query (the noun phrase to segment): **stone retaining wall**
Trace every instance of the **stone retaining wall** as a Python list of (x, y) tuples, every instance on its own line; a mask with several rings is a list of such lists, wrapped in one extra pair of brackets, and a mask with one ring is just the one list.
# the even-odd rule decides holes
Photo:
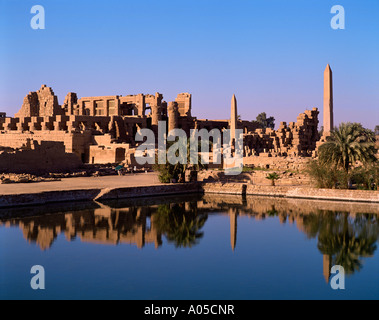
[(379, 202), (379, 192), (377, 191), (354, 190), (332, 189), (320, 189), (316, 188), (306, 187), (274, 186), (276, 187), (268, 186), (261, 186), (251, 185), (247, 187), (246, 194), (257, 195), (278, 196), (292, 198), (322, 199), (331, 200), (351, 201), (368, 202)]
[(314, 199), (345, 201), (366, 202), (379, 202), (379, 192), (377, 191), (354, 190), (326, 189), (320, 189), (302, 186), (269, 186), (242, 184), (234, 183), (236, 184), (224, 183), (226, 184), (218, 183), (207, 183), (203, 185), (204, 193), (235, 194), (240, 194), (279, 197), (293, 198)]
[(96, 188), (91, 189), (67, 190), (44, 192), (35, 193), (0, 195), (0, 207), (8, 207), (32, 205), (40, 205), (57, 202), (78, 201), (94, 201), (129, 198), (146, 197), (169, 195), (177, 194), (194, 193), (202, 192), (201, 184), (195, 183), (189, 184), (174, 184), (158, 185), (138, 187), (114, 188), (106, 188), (102, 189)]
[(189, 184), (171, 184), (137, 187), (115, 188), (68, 190), (35, 193), (23, 194), (0, 195), (0, 207), (9, 207), (31, 205), (38, 205), (56, 202), (79, 201), (94, 201), (130, 198), (160, 196), (178, 194), (195, 193), (218, 194), (224, 195), (228, 194), (241, 195), (264, 196), (288, 198), (310, 199), (375, 203), (379, 203), (379, 191), (343, 190), (319, 189), (307, 187), (275, 186), (266, 186), (248, 185), (240, 183), (191, 183)]
[(202, 186), (202, 190), (206, 193), (227, 194), (232, 194), (239, 195), (246, 194), (246, 185), (241, 183), (204, 183)]
[(130, 187), (110, 189), (111, 188), (104, 189), (93, 199), (99, 201), (103, 200), (122, 199), (129, 198), (144, 197), (148, 197), (162, 195), (182, 194), (189, 193), (197, 193), (202, 192), (201, 185), (197, 183), (191, 183), (187, 184), (172, 184), (160, 185), (137, 187)]
[(72, 201), (92, 201), (101, 191), (101, 189), (85, 189), (81, 190), (67, 190), (44, 192), (34, 193), (14, 194), (0, 195), (0, 207), (11, 207), (16, 206), (35, 205), (39, 205), (48, 203)]

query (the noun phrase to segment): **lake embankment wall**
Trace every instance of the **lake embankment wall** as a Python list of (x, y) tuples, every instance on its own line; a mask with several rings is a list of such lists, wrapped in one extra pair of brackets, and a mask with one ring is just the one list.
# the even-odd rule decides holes
[(188, 183), (184, 184), (162, 184), (147, 186), (112, 187), (94, 188), (89, 187), (77, 189), (47, 191), (39, 192), (31, 188), (30, 192), (24, 193), (4, 194), (0, 195), (0, 207), (10, 207), (32, 205), (40, 205), (57, 202), (78, 201), (96, 201), (133, 198), (195, 193), (216, 194), (245, 195), (290, 198), (340, 201), (374, 203), (378, 203), (379, 209), (379, 191), (350, 190), (328, 189), (319, 189), (303, 186), (268, 186), (252, 185), (240, 183)]

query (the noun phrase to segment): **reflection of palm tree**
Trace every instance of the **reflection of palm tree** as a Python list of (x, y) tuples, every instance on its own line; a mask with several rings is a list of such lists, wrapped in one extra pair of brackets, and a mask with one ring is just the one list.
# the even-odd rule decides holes
[(351, 274), (361, 269), (362, 265), (361, 258), (372, 256), (377, 248), (376, 244), (379, 234), (379, 230), (376, 217), (368, 215), (359, 215), (353, 220), (349, 219), (349, 215), (345, 213), (334, 214), (336, 213), (327, 212), (326, 214), (312, 215), (304, 218), (304, 224), (309, 233), (315, 236), (318, 232), (318, 248), (320, 252), (331, 257), (332, 261), (332, 265), (341, 265), (347, 274)]
[(174, 227), (171, 231), (167, 236), (168, 241), (174, 242), (177, 247), (190, 247), (194, 244), (196, 244), (197, 240), (203, 236), (203, 232), (198, 231), (204, 224), (206, 220), (204, 216), (193, 219), (186, 220), (186, 216), (184, 215), (178, 219), (175, 219)]
[(268, 216), (273, 217), (278, 216), (279, 212), (275, 209), (275, 205), (272, 205), (271, 208), (271, 210), (268, 210), (267, 213)]
[(361, 262), (359, 258), (372, 256), (376, 249), (376, 244), (375, 246), (376, 239), (362, 239), (360, 238), (356, 239), (348, 235), (344, 235), (342, 244), (339, 251), (336, 255), (335, 264), (342, 265), (344, 268), (346, 273), (353, 273), (360, 270), (362, 266)]
[(166, 235), (167, 240), (174, 243), (176, 247), (191, 247), (197, 243), (199, 239), (203, 237), (203, 232), (199, 231), (204, 225), (207, 219), (207, 214), (198, 214), (195, 206), (186, 211), (184, 206), (179, 204), (174, 204), (171, 208), (170, 205), (161, 205), (158, 209), (158, 211), (155, 217), (155, 224), (161, 233)]
[(376, 243), (377, 237), (368, 236), (361, 231), (356, 237), (353, 229), (352, 231), (349, 227), (347, 215), (345, 213), (344, 222), (343, 232), (338, 238), (339, 250), (336, 255), (335, 262), (337, 264), (342, 265), (347, 273), (353, 273), (360, 270), (362, 265), (358, 257), (368, 257), (372, 256), (376, 249)]

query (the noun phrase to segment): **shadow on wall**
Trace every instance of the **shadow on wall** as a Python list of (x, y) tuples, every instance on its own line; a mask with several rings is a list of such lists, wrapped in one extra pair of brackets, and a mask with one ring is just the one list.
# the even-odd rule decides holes
[(63, 142), (45, 141), (38, 142), (28, 140), (26, 146), (17, 149), (6, 147), (0, 147), (0, 173), (21, 173), (40, 174), (52, 172), (62, 172), (79, 168), (82, 164), (79, 158), (73, 153), (66, 153)]

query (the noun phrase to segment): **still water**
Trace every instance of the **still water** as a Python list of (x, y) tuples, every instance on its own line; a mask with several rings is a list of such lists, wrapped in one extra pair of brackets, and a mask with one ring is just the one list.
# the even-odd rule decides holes
[[(188, 195), (181, 196), (98, 203), (68, 203), (37, 207), (0, 210), (0, 299), (249, 299), (379, 299), (379, 259), (377, 250), (379, 231), (379, 210), (377, 205), (250, 197), (209, 195), (201, 196)], [(45, 270), (45, 290), (32, 290), (30, 284), (32, 276), (30, 272), (32, 265), (42, 265)], [(330, 284), (335, 274), (330, 273), (333, 265), (342, 265), (345, 270), (345, 290), (333, 290)]]

